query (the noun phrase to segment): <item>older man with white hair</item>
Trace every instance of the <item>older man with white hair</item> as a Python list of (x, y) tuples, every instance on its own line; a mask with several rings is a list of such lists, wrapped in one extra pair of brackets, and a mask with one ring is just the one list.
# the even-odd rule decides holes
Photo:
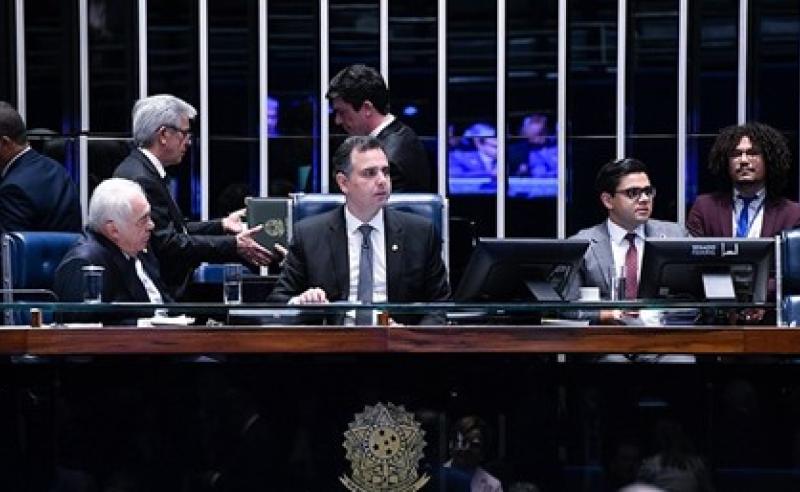
[(65, 256), (55, 272), (54, 291), (61, 301), (79, 301), (83, 299), (82, 279), (82, 267), (89, 265), (104, 267), (102, 298), (104, 302), (123, 301), (161, 304), (172, 300), (160, 278), (158, 260), (147, 246), (154, 226), (151, 216), (151, 208), (142, 189), (137, 183), (119, 178), (113, 178), (104, 181), (96, 188), (89, 203), (88, 222), (85, 235)]
[(257, 265), (267, 265), (272, 259), (272, 253), (256, 242), (252, 237), (261, 227), (247, 229), (242, 221), (244, 209), (236, 211), (221, 220), (198, 222), (187, 222), (170, 194), (166, 179), (166, 167), (179, 165), (191, 144), (192, 134), (190, 123), (197, 113), (194, 107), (173, 95), (156, 95), (137, 100), (132, 112), (133, 136), (136, 147), (120, 164), (114, 172), (115, 177), (130, 179), (141, 185), (152, 208), (152, 218), (155, 225), (153, 243), (156, 254), (161, 262), (164, 281), (177, 299), (183, 295), (192, 271), (202, 262), (207, 261), (215, 263), (245, 260)]

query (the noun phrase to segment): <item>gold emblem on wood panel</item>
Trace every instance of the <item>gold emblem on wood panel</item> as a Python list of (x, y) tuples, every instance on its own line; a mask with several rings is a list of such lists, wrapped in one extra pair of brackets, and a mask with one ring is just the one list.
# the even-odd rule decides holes
[(353, 492), (413, 492), (421, 489), (430, 478), (426, 475), (419, 476), (417, 469), (419, 461), (422, 457), (425, 444), (423, 431), (410, 413), (401, 406), (379, 403), (374, 406), (365, 406), (364, 412), (355, 415), (355, 420), (349, 424), (349, 428), (344, 434), (345, 440), (343, 445), (346, 450), (346, 458), (351, 463), (352, 476), (343, 475), (339, 478), (346, 488)]

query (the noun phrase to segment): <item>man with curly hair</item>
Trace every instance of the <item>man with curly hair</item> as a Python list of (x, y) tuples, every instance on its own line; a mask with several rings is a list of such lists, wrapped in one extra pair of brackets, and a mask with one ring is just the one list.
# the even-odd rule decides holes
[(708, 169), (718, 179), (719, 191), (699, 196), (690, 211), (687, 221), (687, 229), (695, 237), (772, 237), (784, 229), (800, 226), (800, 205), (783, 197), (782, 193), (792, 161), (786, 138), (775, 129), (762, 123), (752, 122), (742, 125), (725, 127), (720, 133), (713, 145), (709, 156)]

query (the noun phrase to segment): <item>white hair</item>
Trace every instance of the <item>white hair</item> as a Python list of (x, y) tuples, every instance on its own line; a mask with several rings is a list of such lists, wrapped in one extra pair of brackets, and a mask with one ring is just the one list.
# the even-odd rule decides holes
[(121, 178), (111, 178), (103, 181), (96, 187), (90, 200), (87, 224), (91, 231), (100, 232), (103, 225), (110, 220), (119, 224), (130, 220), (132, 212), (131, 202), (134, 197), (139, 196), (145, 197), (142, 187), (136, 182)]
[(166, 94), (161, 94), (140, 99), (135, 104), (132, 111), (132, 130), (135, 146), (148, 148), (153, 142), (157, 131), (163, 126), (179, 127), (182, 116), (192, 120), (198, 113), (193, 106), (179, 98)]

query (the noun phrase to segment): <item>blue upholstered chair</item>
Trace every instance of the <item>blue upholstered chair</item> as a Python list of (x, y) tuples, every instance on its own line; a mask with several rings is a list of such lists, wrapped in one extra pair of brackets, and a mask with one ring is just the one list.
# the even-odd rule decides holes
[[(390, 195), (388, 206), (394, 209), (423, 216), (432, 221), (435, 230), (442, 240), (442, 252), (445, 265), (449, 267), (448, 201), (438, 194), (418, 193), (399, 193)], [(312, 194), (298, 193), (292, 195), (292, 219), (295, 224), (305, 218), (328, 211), (344, 203), (345, 197), (341, 194)]]
[(800, 228), (795, 229), (788, 229), (781, 232), (781, 257), (782, 299), (782, 311), (783, 321), (788, 324), (794, 323), (800, 323)]
[[(55, 300), (55, 296), (52, 292), (55, 270), (66, 253), (82, 235), (78, 233), (56, 232), (13, 232), (2, 235), (2, 273), (3, 301), (9, 303), (18, 300)], [(15, 312), (15, 310), (6, 310), (4, 320), (6, 324), (28, 323), (28, 313)], [(39, 288), (39, 293), (24, 291)]]

